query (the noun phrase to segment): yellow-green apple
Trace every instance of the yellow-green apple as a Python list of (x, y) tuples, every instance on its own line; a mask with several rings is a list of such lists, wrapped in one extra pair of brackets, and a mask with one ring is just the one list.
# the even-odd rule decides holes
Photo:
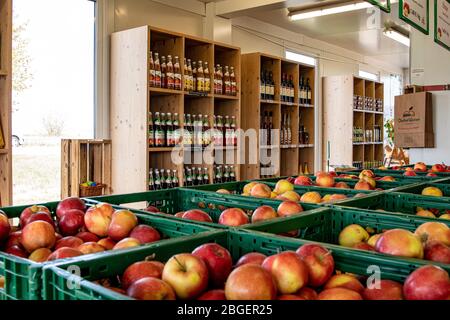
[(274, 190), (274, 192), (278, 194), (282, 194), (288, 191), (293, 191), (294, 189), (294, 185), (288, 181), (283, 179), (280, 179), (276, 184)]
[(231, 194), (231, 192), (229, 190), (225, 189), (219, 189), (215, 192), (217, 193), (224, 194)]
[(116, 243), (112, 250), (116, 250), (133, 247), (139, 246), (142, 244), (137, 239), (128, 237), (130, 238), (125, 238), (120, 241)]
[(301, 257), (293, 251), (286, 251), (270, 256), (264, 260), (262, 267), (271, 273), (277, 286), (278, 292), (282, 294), (293, 294), (308, 284), (309, 274), (308, 267)]
[(425, 248), (424, 255), (424, 259), (432, 261), (437, 262), (448, 264), (450, 264), (450, 247), (438, 241), (433, 240), (431, 241), (427, 241)]
[(64, 259), (74, 257), (83, 255), (83, 253), (76, 249), (67, 247), (63, 247), (56, 250), (50, 255), (48, 256), (47, 261), (51, 261), (60, 259)]
[(47, 207), (38, 205), (34, 205), (24, 209), (21, 213), (20, 218), (20, 224), (21, 228), (24, 228), (28, 219), (29, 219), (32, 214), (39, 212), (44, 212), (48, 213), (51, 218), (51, 213), (49, 209)]
[(447, 213), (440, 215), (439, 218), (442, 219), (450, 220), (450, 213)]
[(222, 289), (213, 289), (202, 294), (197, 300), (226, 300), (225, 291)]
[(219, 218), (218, 223), (222, 225), (233, 226), (238, 226), (243, 225), (249, 223), (249, 219), (245, 212), (242, 209), (238, 208), (230, 208), (225, 210), (220, 214)]
[(406, 300), (448, 300), (450, 297), (450, 281), (449, 274), (443, 269), (437, 266), (431, 265), (427, 265), (419, 268), (412, 272), (407, 278), (403, 286), (403, 293)]
[(78, 250), (84, 254), (89, 254), (101, 252), (105, 251), (105, 248), (99, 244), (95, 242), (87, 242), (82, 244), (76, 249)]
[(7, 239), (10, 234), (11, 230), (11, 227), (7, 216), (1, 209), (0, 211), (0, 243), (4, 243), (2, 242)]
[(267, 256), (261, 253), (257, 252), (252, 252), (244, 255), (237, 261), (236, 266), (237, 267), (247, 264), (251, 264), (262, 265), (263, 261), (267, 258)]
[(51, 249), (55, 245), (56, 239), (55, 234), (55, 230), (53, 226), (47, 222), (43, 221), (35, 221), (28, 224), (22, 229), (21, 242), (22, 246), (30, 253), (37, 249), (42, 248), (47, 248)]
[(430, 241), (433, 240), (440, 241), (446, 245), (450, 246), (450, 228), (446, 224), (439, 222), (427, 222), (420, 225), (415, 231), (415, 235), (416, 235)]
[(127, 291), (127, 295), (135, 299), (140, 300), (175, 300), (176, 298), (175, 293), (171, 286), (166, 282), (156, 278), (151, 277), (147, 277), (136, 281), (129, 287)]
[(391, 176), (385, 176), (381, 178), (380, 177), (380, 181), (384, 181), (393, 182), (397, 180), (393, 177)]
[(437, 217), (430, 211), (426, 210), (422, 210), (418, 212), (415, 214), (418, 216), (426, 217), (435, 218)]
[(200, 246), (195, 249), (192, 253), (193, 255), (202, 259), (205, 263), (208, 269), (209, 279), (210, 282), (214, 288), (223, 288), (226, 280), (231, 272), (233, 263), (232, 258), (228, 250), (218, 244), (214, 243), (208, 243)]
[(261, 266), (254, 264), (244, 264), (233, 270), (227, 280), (225, 286), (225, 295), (228, 300), (275, 300), (277, 293), (277, 288), (270, 272), (265, 269)]
[(309, 186), (313, 185), (313, 183), (311, 179), (309, 177), (305, 176), (299, 176), (294, 180), (294, 184), (297, 185)]
[(278, 206), (277, 211), (278, 216), (283, 217), (301, 213), (303, 211), (303, 207), (298, 203), (294, 201), (286, 200), (288, 201), (284, 201)]
[(351, 290), (343, 288), (333, 288), (324, 290), (318, 294), (318, 300), (363, 300), (361, 296), (358, 292)]
[(108, 233), (108, 228), (114, 211), (113, 207), (109, 204), (105, 203), (101, 203), (96, 205), (89, 208), (84, 216), (85, 225), (89, 232), (93, 233), (100, 237), (105, 237)]
[(84, 231), (77, 234), (76, 237), (81, 239), (85, 242), (97, 242), (100, 240), (99, 237), (92, 233), (90, 232)]
[(303, 287), (294, 295), (296, 295), (306, 300), (317, 300), (317, 293), (315, 290), (308, 287)]
[(377, 241), (375, 247), (375, 251), (382, 253), (397, 256), (423, 259), (423, 246), (420, 237), (407, 230), (401, 229), (392, 229), (384, 232)]
[(143, 278), (150, 277), (161, 279), (164, 266), (160, 263), (155, 263), (155, 261), (140, 261), (132, 264), (126, 268), (121, 278), (121, 285), (126, 291), (130, 286), (131, 284)]
[(306, 244), (299, 248), (296, 252), (302, 259), (306, 264), (308, 268), (309, 276), (309, 285), (314, 287), (318, 287), (326, 283), (333, 274), (335, 265), (333, 257), (330, 251), (324, 247), (320, 245), (314, 244)]
[(331, 197), (331, 194), (326, 194), (321, 200), (322, 203), (326, 203), (330, 201)]
[(316, 185), (323, 187), (333, 187), (335, 183), (335, 180), (333, 176), (329, 174), (325, 173), (324, 174), (320, 174), (320, 175), (316, 177)]
[(352, 248), (357, 249), (369, 251), (375, 251), (374, 247), (373, 247), (367, 243), (363, 242), (359, 242), (361, 243), (358, 243), (352, 246)]
[(350, 186), (345, 182), (340, 181), (342, 182), (337, 182), (334, 187), (337, 188), (346, 189), (350, 189)]
[(302, 195), (300, 201), (302, 202), (309, 203), (313, 203), (317, 204), (321, 202), (322, 198), (320, 194), (318, 192), (314, 191), (309, 191), (311, 192), (307, 192)]
[(32, 252), (28, 258), (28, 259), (39, 263), (47, 261), (48, 257), (52, 254), (52, 251), (50, 249), (46, 248), (39, 248)]
[(162, 280), (166, 281), (174, 290), (178, 298), (183, 299), (191, 299), (197, 297), (203, 292), (204, 292), (208, 285), (208, 269), (204, 261), (200, 258), (188, 253), (182, 253), (173, 256), (168, 260), (164, 267), (162, 275)]
[(427, 196), (443, 197), (443, 193), (439, 188), (435, 187), (427, 187), (422, 190), (422, 195)]
[(355, 291), (359, 293), (361, 293), (364, 291), (364, 287), (361, 283), (355, 276), (348, 274), (338, 274), (333, 276), (332, 276), (325, 285), (324, 287), (325, 289), (338, 288), (344, 288)]
[(366, 181), (361, 180), (357, 182), (354, 187), (355, 190), (372, 190), (372, 188), (370, 184)]
[(64, 211), (64, 213), (59, 220), (59, 229), (62, 235), (69, 236), (76, 235), (84, 226), (85, 213), (83, 211), (76, 209), (69, 209)]
[(137, 225), (131, 232), (129, 236), (136, 239), (140, 241), (141, 244), (151, 243), (157, 241), (161, 240), (161, 236), (159, 232), (154, 228), (150, 226), (146, 225)]
[(29, 257), (28, 256), (28, 254), (22, 247), (22, 246), (17, 245), (13, 245), (11, 246), (6, 248), (5, 251), (6, 253), (20, 257), (25, 258)]
[(272, 190), (266, 185), (261, 183), (257, 183), (251, 188), (250, 195), (254, 197), (265, 198), (270, 198)]
[(416, 172), (414, 171), (405, 171), (403, 174), (403, 176), (417, 176)]
[(81, 199), (77, 197), (70, 197), (65, 199), (60, 202), (59, 203), (56, 209), (56, 214), (58, 218), (60, 218), (64, 215), (66, 211), (73, 209), (76, 209), (81, 211), (84, 212), (86, 211), (86, 207), (85, 202)]
[(403, 287), (400, 283), (390, 280), (381, 280), (375, 285), (364, 289), (363, 296), (364, 300), (403, 300)]
[(135, 214), (128, 210), (118, 210), (113, 213), (108, 229), (108, 235), (111, 239), (115, 241), (119, 241), (127, 237), (131, 232), (138, 224), (138, 220)]
[(347, 226), (340, 232), (338, 240), (340, 245), (347, 247), (352, 247), (356, 244), (362, 242), (366, 242), (369, 238), (370, 237), (368, 233), (364, 228), (357, 224), (352, 224)]
[(97, 243), (104, 247), (107, 250), (112, 250), (116, 244), (117, 243), (108, 237), (106, 238), (100, 239)]
[(246, 194), (250, 194), (252, 187), (259, 183), (255, 181), (254, 181), (252, 182), (251, 182), (247, 184), (243, 187), (243, 193)]
[(78, 248), (82, 243), (83, 245), (83, 240), (77, 237), (72, 236), (68, 236), (56, 241), (55, 246), (54, 248), (57, 249), (64, 247)]
[(372, 190), (376, 188), (376, 180), (374, 178), (367, 176), (363, 176), (361, 179), (361, 180), (366, 182), (370, 185)]
[(278, 198), (277, 197), (278, 195), (274, 192), (272, 190), (270, 197), (272, 199)]
[(185, 219), (203, 222), (213, 222), (212, 218), (205, 212), (201, 210), (197, 209), (193, 209), (185, 212), (182, 216), (183, 219)]
[(284, 294), (279, 296), (278, 295), (277, 300), (307, 300), (297, 295), (291, 294)]
[(277, 218), (278, 216), (276, 212), (272, 207), (267, 205), (265, 205), (258, 207), (253, 213), (251, 218), (251, 222), (254, 223), (261, 221)]
[(297, 192), (293, 191), (288, 191), (282, 194), (281, 193), (281, 197), (287, 200), (295, 201), (299, 202), (301, 198), (300, 196)]
[(365, 169), (360, 172), (359, 177), (361, 180), (364, 177), (374, 178), (375, 176), (374, 172), (371, 170)]

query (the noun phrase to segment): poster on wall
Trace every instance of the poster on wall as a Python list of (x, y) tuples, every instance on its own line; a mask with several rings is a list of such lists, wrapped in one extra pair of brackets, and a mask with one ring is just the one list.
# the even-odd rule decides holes
[(365, 0), (375, 6), (379, 7), (382, 10), (388, 13), (390, 13), (391, 9), (390, 4), (390, 0)]
[(435, 42), (441, 45), (450, 51), (450, 0), (435, 0), (434, 25), (434, 34)]
[(399, 0), (399, 18), (403, 20), (417, 29), (427, 35), (429, 34), (429, 0)]

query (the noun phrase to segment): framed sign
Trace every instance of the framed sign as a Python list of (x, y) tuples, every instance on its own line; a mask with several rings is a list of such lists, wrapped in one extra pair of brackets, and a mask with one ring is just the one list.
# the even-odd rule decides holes
[(399, 18), (411, 25), (420, 31), (427, 35), (429, 34), (429, 0), (399, 0)]
[(390, 2), (390, 0), (365, 0), (368, 2), (378, 7), (382, 10), (388, 13), (390, 13), (391, 9)]
[(446, 49), (450, 50), (450, 0), (435, 0), (434, 21), (434, 36), (435, 42), (441, 45)]

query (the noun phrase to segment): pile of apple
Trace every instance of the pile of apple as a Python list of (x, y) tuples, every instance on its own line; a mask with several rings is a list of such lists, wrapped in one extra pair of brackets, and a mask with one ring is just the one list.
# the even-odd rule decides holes
[(116, 250), (139, 245), (156, 241), (160, 239), (160, 233), (151, 226), (143, 225), (138, 225), (138, 219), (133, 213), (127, 210), (116, 210), (109, 204), (103, 203), (87, 208), (84, 201), (75, 197), (71, 197), (60, 202), (56, 209), (56, 219), (53, 219), (51, 211), (45, 206), (34, 205), (24, 209), (20, 215), (20, 224), (17, 228), (10, 225), (8, 217), (4, 212), (0, 211), (0, 238), (2, 251), (22, 258), (26, 258), (36, 262), (42, 262), (100, 252), (108, 250)]
[(420, 225), (413, 233), (407, 230), (401, 229), (392, 229), (376, 234), (369, 234), (375, 231), (371, 228), (364, 228), (357, 224), (352, 224), (347, 226), (340, 232), (338, 240), (339, 244), (343, 246), (365, 250), (374, 251), (381, 253), (402, 257), (424, 259), (436, 262), (450, 264), (450, 228), (445, 224), (438, 222), (427, 222)]
[(295, 251), (285, 251), (268, 257), (261, 253), (253, 252), (242, 256), (233, 268), (232, 257), (227, 249), (215, 243), (207, 243), (198, 247), (190, 253), (182, 253), (172, 256), (165, 264), (158, 261), (142, 261), (134, 263), (125, 269), (124, 273), (113, 283), (104, 280), (96, 282), (105, 285), (112, 290), (139, 300), (173, 300), (177, 299), (220, 300), (379, 300), (444, 300), (450, 298), (450, 279), (448, 273), (440, 267), (429, 265), (417, 269), (409, 275), (404, 284), (389, 280), (382, 280), (377, 284), (365, 287), (362, 282), (363, 278), (355, 275), (342, 273), (336, 270), (333, 256), (330, 251), (318, 244), (305, 244)]

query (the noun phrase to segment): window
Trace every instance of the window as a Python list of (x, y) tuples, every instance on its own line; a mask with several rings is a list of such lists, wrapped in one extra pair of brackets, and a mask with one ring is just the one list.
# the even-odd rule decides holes
[(285, 58), (290, 60), (298, 62), (304, 64), (312, 66), (316, 66), (316, 59), (312, 57), (297, 53), (290, 51), (285, 51)]
[(359, 77), (374, 81), (378, 81), (379, 80), (379, 76), (376, 74), (375, 74), (361, 70), (359, 70)]

